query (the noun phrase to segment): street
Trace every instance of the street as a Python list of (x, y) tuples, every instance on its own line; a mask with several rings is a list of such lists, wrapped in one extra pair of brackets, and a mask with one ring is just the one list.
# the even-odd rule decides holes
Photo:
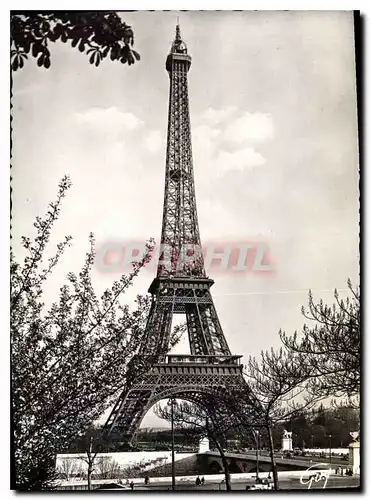
[[(225, 483), (220, 484), (220, 481), (207, 481), (206, 479), (205, 485), (197, 486), (193, 483), (178, 482), (175, 488), (179, 491), (199, 490), (206, 491), (226, 491)], [(332, 476), (328, 480), (325, 489), (340, 488), (352, 488), (359, 487), (360, 483), (360, 478), (357, 476), (348, 477)], [(300, 479), (298, 478), (284, 478), (279, 481), (279, 487), (281, 490), (296, 489), (309, 489), (308, 479), (303, 480), (307, 484), (301, 484)], [(254, 484), (254, 482), (251, 478), (250, 480), (236, 480), (232, 482), (232, 490), (245, 490), (245, 486)], [(159, 490), (171, 490), (171, 482), (166, 482), (164, 483), (153, 483), (146, 486), (146, 489)], [(321, 480), (317, 482), (312, 481), (310, 489), (323, 489), (324, 481)]]

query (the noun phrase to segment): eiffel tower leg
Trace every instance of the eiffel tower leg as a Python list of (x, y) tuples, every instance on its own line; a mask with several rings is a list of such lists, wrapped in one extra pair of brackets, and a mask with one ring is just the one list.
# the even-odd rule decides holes
[(208, 291), (209, 299), (210, 299), (208, 304), (200, 306), (200, 316), (203, 327), (207, 332), (210, 340), (210, 344), (213, 346), (214, 354), (225, 354), (230, 355), (231, 353), (222, 330), (222, 328), (210, 293)]
[(110, 416), (105, 425), (105, 429), (107, 429), (109, 438), (122, 443), (132, 444), (135, 438), (135, 435), (140, 426), (142, 420), (150, 407), (148, 405), (153, 393), (153, 389), (140, 389), (137, 385), (132, 388), (124, 392), (110, 415)]
[(211, 295), (209, 291), (199, 291), (193, 290), (195, 304), (186, 304), (186, 313), (188, 330), (191, 353), (195, 355), (203, 354), (214, 355), (231, 355), (230, 351), (222, 330)]
[(145, 335), (138, 354), (165, 354), (168, 352), (170, 340), (173, 312), (171, 304), (163, 304), (158, 301), (153, 300), (146, 327)]
[[(200, 320), (200, 316), (197, 311), (196, 307), (187, 307), (186, 312), (186, 316), (187, 326), (189, 338), (190, 350), (192, 355), (200, 355), (209, 352), (207, 339), (203, 330), (202, 329), (202, 324)], [(201, 332), (201, 335), (198, 333)]]

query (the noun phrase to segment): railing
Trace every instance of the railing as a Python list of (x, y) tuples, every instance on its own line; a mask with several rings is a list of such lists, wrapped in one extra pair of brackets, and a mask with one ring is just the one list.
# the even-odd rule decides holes
[(241, 356), (219, 355), (167, 355), (164, 359), (163, 363), (174, 364), (192, 364), (196, 363), (203, 364), (225, 364), (229, 365), (231, 364), (235, 365), (239, 365), (240, 363)]

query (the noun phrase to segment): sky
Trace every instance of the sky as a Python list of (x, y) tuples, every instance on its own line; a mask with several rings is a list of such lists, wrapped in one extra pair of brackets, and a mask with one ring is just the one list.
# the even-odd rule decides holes
[[(331, 303), (334, 287), (346, 294), (346, 280), (358, 283), (359, 235), (359, 206), (355, 63), (352, 13), (343, 11), (257, 12), (133, 12), (120, 15), (135, 31), (135, 49), (141, 54), (141, 61), (130, 67), (106, 59), (98, 68), (89, 64), (87, 56), (59, 42), (51, 48), (52, 65), (49, 70), (39, 69), (32, 58), (13, 78), (13, 127), (12, 172), (13, 204), (12, 243), (16, 255), (21, 257), (20, 236), (33, 236), (33, 219), (46, 211), (47, 204), (55, 198), (58, 183), (65, 173), (70, 175), (73, 185), (67, 196), (51, 242), (51, 248), (67, 234), (73, 235), (73, 245), (64, 255), (45, 291), (46, 301), (54, 301), (68, 271), (79, 272), (89, 247), (88, 234), (94, 232), (98, 248), (108, 244), (159, 238), (162, 218), (169, 81), (164, 62), (173, 41), (177, 14), (192, 63), (188, 76), (196, 194), (202, 244), (232, 242), (236, 248), (242, 242), (257, 241), (267, 244), (274, 272), (208, 272), (216, 280), (211, 292), (230, 350), (246, 359), (279, 344), (279, 328), (291, 333), (303, 326), (301, 306), (306, 304), (309, 288), (316, 297)], [(145, 293), (155, 275), (155, 266), (142, 272), (125, 300), (131, 302), (137, 293)], [(120, 276), (100, 268), (94, 270), (94, 284), (99, 293)], [(164, 425), (150, 413), (144, 419), (142, 426)], [(175, 352), (189, 352), (185, 338)]]

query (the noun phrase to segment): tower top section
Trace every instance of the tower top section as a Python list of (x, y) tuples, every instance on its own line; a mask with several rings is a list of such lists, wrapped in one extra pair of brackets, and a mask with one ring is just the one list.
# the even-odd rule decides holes
[(177, 22), (174, 41), (172, 43), (171, 49), (166, 61), (166, 70), (172, 73), (174, 69), (173, 64), (176, 61), (180, 62), (183, 61), (185, 65), (187, 71), (190, 67), (191, 61), (191, 57), (188, 55), (186, 43), (182, 40), (179, 22)]
[(174, 54), (174, 53), (179, 54), (187, 54), (187, 47), (184, 41), (182, 40), (181, 35), (180, 27), (179, 23), (177, 23), (176, 28), (175, 40), (173, 41), (171, 49), (171, 53)]

